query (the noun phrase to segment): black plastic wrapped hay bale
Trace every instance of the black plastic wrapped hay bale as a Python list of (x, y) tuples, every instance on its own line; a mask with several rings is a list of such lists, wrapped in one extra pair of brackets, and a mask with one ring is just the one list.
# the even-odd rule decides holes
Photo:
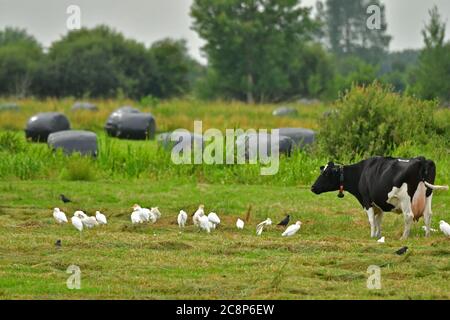
[(53, 133), (48, 136), (47, 142), (49, 147), (55, 150), (61, 148), (64, 154), (69, 155), (76, 152), (82, 155), (87, 156), (92, 156), (96, 157), (98, 153), (97, 136), (95, 133), (87, 131), (67, 130)]
[(26, 137), (27, 139), (38, 142), (46, 142), (50, 134), (59, 131), (70, 130), (70, 125), (69, 121), (65, 115), (61, 113), (55, 112), (47, 112), (35, 115), (28, 120), (25, 131)]
[[(252, 151), (252, 158), (258, 156), (259, 158), (259, 148), (263, 148), (262, 153), (271, 156), (271, 134), (256, 134), (244, 134), (237, 137), (236, 142), (236, 150), (240, 150), (245, 147), (245, 159), (250, 159), (250, 154)], [(290, 156), (293, 149), (295, 143), (290, 137), (279, 135), (278, 145), (278, 150), (279, 154), (283, 154), (287, 156)], [(255, 142), (256, 143), (251, 150), (250, 148), (250, 144)]]
[(15, 103), (2, 103), (4, 104), (0, 104), (0, 112), (5, 111), (20, 111), (20, 107)]
[(176, 145), (184, 149), (187, 144), (191, 144), (191, 150), (196, 146), (204, 146), (204, 141), (202, 135), (196, 134), (191, 132), (183, 131), (178, 131), (176, 132), (170, 132), (162, 133), (157, 136), (157, 141), (159, 146), (167, 150), (171, 150)]
[(294, 149), (301, 148), (305, 147), (306, 145), (310, 145), (314, 143), (316, 134), (313, 130), (301, 128), (280, 128), (279, 131), (280, 136), (286, 136), (290, 138), (294, 141)]
[(280, 107), (274, 110), (272, 113), (273, 116), (294, 116), (298, 114), (298, 113), (297, 109), (290, 107), (282, 106), (284, 107)]
[(94, 104), (87, 102), (77, 102), (72, 106), (71, 111), (78, 111), (82, 110), (91, 111), (95, 112), (98, 111), (98, 107)]
[(138, 109), (134, 107), (128, 106), (123, 106), (115, 110), (112, 114), (125, 113), (138, 113), (142, 112)]
[(156, 124), (154, 117), (150, 113), (132, 112), (121, 110), (117, 110), (111, 114), (105, 125), (105, 129), (109, 136), (125, 139), (142, 140), (155, 138)]
[(118, 123), (122, 117), (122, 114), (127, 113), (137, 113), (135, 114), (141, 113), (140, 110), (130, 106), (122, 106), (111, 113), (106, 122), (105, 126), (105, 130), (109, 136), (117, 137), (118, 126)]

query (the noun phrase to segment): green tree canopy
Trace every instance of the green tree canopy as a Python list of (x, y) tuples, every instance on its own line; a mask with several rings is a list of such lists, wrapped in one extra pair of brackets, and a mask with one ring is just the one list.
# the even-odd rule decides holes
[(422, 32), (424, 39), (425, 47), (419, 57), (419, 64), (417, 69), (413, 72), (411, 77), (413, 82), (412, 91), (421, 97), (427, 99), (440, 98), (441, 100), (450, 101), (450, 43), (444, 43), (445, 33), (446, 26), (441, 17), (436, 6), (429, 11), (430, 17), (430, 21), (425, 27)]
[[(248, 102), (277, 100), (284, 98), (293, 92), (300, 93), (301, 88), (296, 88), (292, 79), (299, 71), (303, 72), (302, 77), (307, 77), (311, 74), (304, 62), (298, 60), (317, 26), (310, 16), (310, 8), (301, 7), (298, 0), (195, 0), (191, 9), (191, 14), (194, 20), (193, 29), (207, 42), (203, 48), (207, 55), (209, 64), (213, 71), (208, 73), (213, 77), (215, 88), (221, 91), (222, 96), (237, 99), (247, 100)], [(317, 84), (323, 80), (314, 80), (312, 84), (317, 92)], [(301, 65), (306, 68), (299, 69)]]
[(190, 72), (195, 63), (188, 54), (185, 40), (164, 39), (154, 43), (149, 50), (152, 58), (156, 63), (156, 74), (158, 81), (157, 87), (155, 95), (163, 97), (170, 97), (185, 94), (189, 91), (191, 84), (189, 76), (192, 74)]
[(11, 95), (24, 96), (28, 94), (34, 80), (37, 68), (43, 57), (42, 47), (35, 38), (27, 34), (25, 30), (8, 27), (0, 31), (0, 94)]
[[(390, 36), (386, 34), (387, 26), (385, 15), (385, 8), (379, 0), (325, 0), (325, 8), (321, 18), (325, 28), (326, 40), (333, 53), (339, 56), (344, 56), (355, 55), (363, 59), (367, 62), (375, 64), (381, 61), (388, 48), (391, 38)], [(367, 21), (370, 16), (367, 12), (367, 8), (372, 5), (377, 6), (380, 10), (380, 29), (376, 29), (372, 30), (367, 27)]]
[(105, 26), (100, 26), (93, 29), (83, 29), (70, 32), (60, 40), (53, 43), (49, 50), (47, 64), (43, 67), (42, 76), (44, 80), (41, 93), (46, 95), (67, 96), (71, 95), (78, 97), (86, 95), (94, 97), (104, 97), (113, 96), (120, 92), (130, 97), (139, 97), (151, 92), (156, 83), (155, 68), (154, 62), (143, 45), (133, 40), (125, 39), (123, 35)]

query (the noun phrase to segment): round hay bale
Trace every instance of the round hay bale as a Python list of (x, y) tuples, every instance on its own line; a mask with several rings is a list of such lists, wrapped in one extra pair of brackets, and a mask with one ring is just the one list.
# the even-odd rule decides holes
[(190, 144), (190, 148), (192, 149), (196, 146), (204, 146), (203, 136), (201, 135), (186, 131), (180, 130), (179, 131), (162, 133), (157, 136), (157, 141), (158, 145), (167, 150), (171, 150), (176, 144), (183, 148)]
[(105, 125), (105, 129), (109, 136), (125, 139), (142, 140), (155, 138), (156, 124), (154, 117), (150, 113), (132, 112), (125, 112), (117, 110), (111, 114)]
[(14, 103), (8, 103), (10, 102), (6, 103), (0, 104), (0, 112), (5, 111), (20, 111), (20, 108), (18, 104)]
[(297, 109), (290, 107), (283, 106), (274, 110), (272, 113), (273, 116), (293, 116), (298, 114), (298, 113)]
[[(248, 159), (250, 158), (250, 152), (254, 156), (258, 155), (258, 151), (259, 147), (267, 149), (267, 155), (271, 155), (271, 134), (263, 134), (261, 135), (252, 133), (250, 134), (243, 134), (237, 137), (236, 142), (236, 150), (240, 150), (243, 146), (245, 149), (245, 158)], [(294, 147), (295, 142), (291, 138), (287, 136), (279, 135), (278, 148), (279, 154), (283, 154), (290, 157), (292, 151)], [(250, 143), (257, 143), (250, 148)]]
[(95, 112), (98, 111), (98, 107), (94, 104), (87, 102), (77, 102), (72, 106), (71, 111), (75, 111), (84, 110), (91, 111)]
[(138, 113), (142, 112), (138, 109), (134, 107), (130, 106), (123, 106), (115, 110), (112, 114), (127, 113)]
[(25, 131), (26, 137), (28, 139), (37, 142), (46, 142), (50, 134), (59, 131), (70, 130), (70, 125), (69, 121), (65, 115), (61, 113), (55, 112), (46, 112), (44, 113), (40, 113), (33, 116), (28, 120)]
[(98, 153), (97, 136), (95, 133), (87, 131), (71, 130), (61, 131), (50, 134), (47, 141), (49, 147), (55, 150), (58, 149), (62, 149), (64, 154), (69, 155), (76, 152), (86, 156), (92, 156), (96, 157)]
[(304, 105), (313, 105), (320, 104), (320, 100), (316, 99), (314, 99), (302, 98), (298, 100), (298, 103)]
[(315, 136), (316, 134), (313, 130), (301, 128), (280, 128), (279, 131), (280, 136), (286, 136), (290, 138), (294, 141), (294, 149), (301, 148), (305, 147), (304, 146), (313, 144), (315, 140)]

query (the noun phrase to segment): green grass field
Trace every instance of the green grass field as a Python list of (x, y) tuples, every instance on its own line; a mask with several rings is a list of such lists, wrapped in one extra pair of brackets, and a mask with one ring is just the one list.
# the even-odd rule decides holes
[[(422, 228), (423, 220), (415, 224), (410, 239), (399, 241), (404, 226), (402, 216), (391, 213), (385, 215), (383, 226), (386, 243), (382, 245), (371, 239), (366, 215), (351, 195), (339, 200), (334, 193), (315, 196), (308, 189), (318, 173), (318, 166), (327, 159), (299, 153), (290, 158), (281, 158), (280, 173), (271, 177), (261, 177), (257, 166), (177, 166), (168, 164), (169, 158), (158, 149), (155, 142), (132, 142), (106, 138), (100, 130), (108, 114), (119, 102), (110, 101), (100, 102), (100, 113), (93, 115), (73, 115), (68, 110), (72, 101), (41, 101), (25, 100), (21, 113), (0, 113), (0, 299), (321, 299), (450, 299), (450, 240), (438, 232), (425, 239)], [(327, 106), (298, 106), (299, 116), (292, 118), (273, 118), (270, 113), (274, 106), (250, 106), (220, 103), (213, 106), (175, 100), (156, 107), (143, 107), (156, 115), (160, 131), (189, 126), (194, 119), (206, 119), (207, 127), (253, 127), (300, 126), (314, 128), (319, 126), (320, 116)], [(74, 128), (94, 130), (100, 134), (100, 155), (96, 161), (50, 153), (45, 144), (32, 144), (25, 141), (21, 131), (28, 116), (43, 110), (60, 110), (69, 115)], [(52, 218), (52, 208), (59, 206), (70, 218), (75, 210), (82, 209), (93, 215), (96, 209), (104, 212), (110, 221), (108, 225), (84, 231), (82, 236), (70, 225), (57, 225)], [(221, 226), (210, 234), (197, 231), (190, 220), (187, 228), (180, 232), (175, 219), (181, 208), (192, 214), (201, 202), (207, 211), (216, 211), (222, 219)], [(292, 238), (281, 238), (282, 229), (272, 225), (259, 237), (255, 235), (255, 225), (269, 216), (275, 222), (282, 219), (286, 213), (303, 223), (300, 232)], [(159, 206), (163, 218), (155, 224), (133, 226), (130, 221), (131, 205)], [(433, 205), (433, 227), (437, 229), (440, 218), (449, 221), (450, 193), (436, 192)], [(366, 286), (369, 265), (380, 265), (382, 290), (369, 290)], [(69, 265), (78, 265), (81, 271), (81, 290), (69, 290), (66, 286)], [(437, 160), (438, 172), (437, 183), (448, 183), (449, 161), (444, 150)], [(235, 225), (237, 217), (244, 218), (251, 204), (251, 214), (244, 230), (236, 230)], [(57, 198), (62, 192), (76, 202), (66, 205)], [(397, 256), (394, 252), (406, 244), (410, 249), (405, 256)], [(63, 240), (61, 249), (54, 246), (57, 239)], [(424, 148), (425, 156), (433, 157), (434, 153)]]
[[(343, 298), (360, 299), (400, 298), (411, 299), (450, 299), (450, 242), (438, 233), (426, 239), (420, 227), (421, 223), (416, 225), (409, 240), (399, 241), (403, 224), (402, 216), (387, 213), (384, 223), (385, 244), (380, 244), (368, 237), (369, 231), (367, 220), (364, 213), (350, 196), (338, 201), (335, 194), (313, 196), (307, 188), (233, 185), (181, 184), (176, 181), (151, 183), (142, 181), (60, 182), (36, 181), (0, 183), (0, 255), (0, 298), (91, 299), (97, 298), (154, 299), (339, 299)], [(68, 213), (81, 208), (91, 213), (100, 208), (108, 217), (111, 224), (83, 232), (82, 239), (71, 225), (57, 226), (50, 214), (55, 204)], [(197, 203), (205, 203), (206, 209), (218, 212), (224, 223), (211, 234), (199, 232), (191, 224), (181, 233), (176, 224), (176, 214), (182, 208), (192, 213)], [(282, 229), (272, 226), (259, 237), (255, 235), (255, 224), (269, 216), (276, 221), (288, 213), (303, 222), (301, 232), (292, 238), (281, 238)], [(153, 225), (132, 226), (129, 219), (130, 207), (135, 202), (150, 205), (158, 204), (163, 214), (162, 219)], [(367, 269), (370, 265), (382, 265), (382, 290), (370, 290), (366, 289)], [(67, 267), (73, 264), (81, 268), (81, 290), (66, 289)], [(434, 228), (448, 210), (450, 198), (447, 194), (439, 194), (435, 199)], [(253, 207), (251, 217), (244, 230), (238, 231), (234, 225), (237, 217), (243, 218), (250, 203)], [(78, 203), (69, 205), (59, 205), (56, 199), (61, 189)], [(403, 245), (410, 246), (410, 254), (398, 257), (393, 252)], [(56, 248), (54, 244), (57, 239), (62, 239), (62, 248)]]

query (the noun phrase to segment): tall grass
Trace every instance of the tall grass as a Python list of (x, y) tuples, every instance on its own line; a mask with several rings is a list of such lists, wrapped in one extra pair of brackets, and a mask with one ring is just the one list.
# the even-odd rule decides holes
[[(23, 180), (40, 179), (78, 180), (82, 181), (120, 179), (146, 179), (150, 181), (155, 181), (163, 179), (175, 179), (181, 182), (196, 182), (227, 184), (235, 183), (246, 184), (287, 185), (291, 186), (312, 184), (319, 172), (319, 167), (331, 159), (314, 151), (297, 151), (290, 157), (280, 156), (280, 164), (278, 173), (272, 176), (263, 176), (259, 173), (264, 165), (260, 164), (230, 165), (213, 165), (201, 164), (175, 165), (170, 158), (170, 152), (158, 148), (155, 141), (130, 141), (114, 139), (99, 133), (99, 156), (95, 159), (88, 158), (75, 154), (67, 157), (60, 152), (54, 152), (49, 149), (46, 144), (28, 144), (20, 133), (0, 133), (0, 142), (5, 135), (11, 136), (23, 146), (13, 152), (0, 152), (0, 179), (6, 179), (10, 178)], [(404, 157), (422, 155), (435, 160), (438, 167), (438, 180), (450, 181), (450, 160), (448, 151), (431, 145), (427, 147), (409, 146), (403, 145), (395, 151), (395, 155)]]
[[(57, 100), (50, 99), (45, 101), (25, 100), (18, 102), (22, 107), (21, 112), (7, 113), (0, 113), (0, 179), (14, 179), (27, 180), (38, 179), (79, 180), (83, 181), (119, 179), (145, 179), (149, 181), (155, 181), (163, 179), (175, 179), (180, 182), (198, 182), (227, 184), (231, 183), (250, 184), (283, 185), (297, 186), (311, 184), (317, 176), (319, 166), (330, 160), (328, 153), (318, 148), (312, 150), (295, 152), (290, 158), (281, 156), (279, 172), (272, 176), (261, 176), (261, 168), (266, 165), (236, 165), (176, 165), (172, 163), (169, 152), (159, 149), (155, 141), (134, 141), (114, 139), (104, 135), (103, 124), (110, 112), (118, 106), (133, 103), (126, 100), (121, 101), (115, 100), (95, 101), (99, 107), (99, 112), (70, 112), (73, 99)], [(192, 130), (193, 120), (204, 120), (203, 130), (213, 127), (223, 130), (227, 128), (271, 128), (288, 126), (312, 128), (318, 128), (323, 119), (322, 114), (326, 106), (309, 106), (293, 105), (299, 112), (299, 116), (282, 118), (272, 116), (273, 105), (262, 105), (251, 106), (239, 103), (229, 103), (217, 102), (212, 104), (187, 100), (175, 100), (149, 106), (139, 106), (144, 111), (150, 111), (155, 115), (159, 132), (179, 128), (186, 128)], [(28, 117), (37, 112), (60, 110), (68, 115), (74, 129), (87, 129), (97, 132), (99, 139), (99, 156), (95, 159), (85, 158), (78, 155), (68, 157), (59, 152), (53, 152), (44, 144), (35, 144), (27, 142), (22, 131)], [(446, 110), (438, 110), (436, 114), (441, 132), (436, 136), (431, 136), (427, 144), (417, 145), (411, 139), (396, 147), (392, 153), (394, 156), (407, 157), (422, 155), (435, 160), (438, 168), (437, 182), (450, 182), (450, 151), (443, 141), (449, 137), (450, 112)], [(349, 153), (347, 160), (343, 155), (339, 160), (346, 163), (360, 159)]]

